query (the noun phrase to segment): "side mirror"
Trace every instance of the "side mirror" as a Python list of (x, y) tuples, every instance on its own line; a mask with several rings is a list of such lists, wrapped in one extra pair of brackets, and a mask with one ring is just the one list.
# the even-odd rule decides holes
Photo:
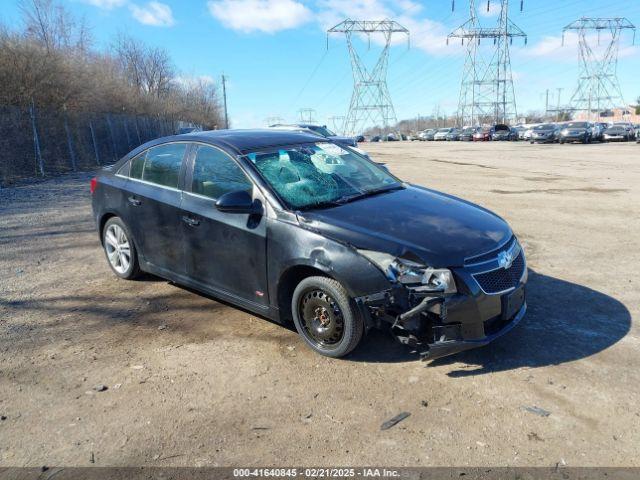
[(262, 209), (259, 201), (254, 201), (249, 193), (244, 190), (240, 191), (235, 191), (226, 193), (219, 197), (215, 204), (217, 209), (222, 212), (245, 214), (262, 214)]

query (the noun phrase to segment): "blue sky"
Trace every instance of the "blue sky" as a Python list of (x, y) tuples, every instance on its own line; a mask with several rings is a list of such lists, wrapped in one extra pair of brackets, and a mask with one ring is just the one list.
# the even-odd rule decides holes
[[(315, 108), (318, 121), (329, 124), (328, 117), (346, 114), (351, 93), (352, 79), (344, 37), (331, 37), (327, 48), (325, 30), (345, 18), (368, 19), (394, 18), (411, 31), (411, 49), (399, 37), (390, 54), (388, 84), (398, 119), (432, 114), (437, 107), (448, 114), (455, 112), (464, 57), (459, 45), (445, 45), (445, 35), (465, 21), (468, 15), (468, 0), (455, 0), (455, 11), (451, 11), (451, 0), (217, 0), (60, 0), (74, 13), (85, 16), (91, 26), (98, 47), (107, 46), (118, 32), (125, 32), (169, 51), (183, 77), (203, 77), (217, 82), (223, 72), (228, 76), (228, 97), (231, 122), (236, 127), (263, 126), (267, 117), (278, 116), (293, 122), (301, 108)], [(605, 17), (624, 16), (640, 28), (640, 0), (524, 0), (524, 11), (520, 12), (519, 0), (512, 0), (510, 18), (529, 35), (527, 46), (514, 41), (511, 53), (518, 112), (544, 108), (544, 91), (550, 89), (550, 103), (555, 106), (557, 89), (562, 87), (561, 102), (566, 103), (576, 83), (578, 72), (577, 39), (569, 37), (561, 47), (562, 27), (581, 16)], [(618, 70), (622, 92), (627, 102), (633, 102), (640, 94), (640, 31), (633, 47), (631, 34), (622, 37)], [(1, 0), (0, 20), (11, 25), (19, 18), (16, 0)], [(486, 0), (477, 0), (479, 18), (487, 27), (496, 22), (493, 0), (490, 12), (486, 11)], [(377, 54), (375, 38), (369, 51), (365, 42), (360, 45), (365, 58), (374, 59)]]

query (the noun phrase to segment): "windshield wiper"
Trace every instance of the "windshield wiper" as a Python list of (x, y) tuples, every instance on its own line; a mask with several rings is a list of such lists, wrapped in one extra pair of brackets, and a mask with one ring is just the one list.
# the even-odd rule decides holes
[(303, 211), (326, 208), (329, 207), (334, 207), (342, 205), (343, 203), (341, 198), (335, 200), (325, 201), (309, 204), (299, 208), (298, 210)]
[(383, 193), (405, 188), (400, 184), (394, 184), (366, 191), (356, 194), (338, 199), (337, 202), (342, 204)]
[(394, 190), (403, 189), (403, 185), (398, 183), (399, 184), (390, 185), (362, 192), (352, 195), (341, 197), (336, 199), (309, 204), (299, 208), (300, 211), (304, 211), (309, 210), (340, 206), (355, 200), (372, 196)]

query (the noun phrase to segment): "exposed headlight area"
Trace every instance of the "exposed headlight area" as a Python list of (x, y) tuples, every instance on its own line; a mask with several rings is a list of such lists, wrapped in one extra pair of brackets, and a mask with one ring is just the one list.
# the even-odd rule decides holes
[(437, 269), (406, 259), (396, 257), (386, 253), (368, 250), (358, 250), (359, 253), (365, 257), (380, 269), (387, 277), (390, 281), (408, 286), (418, 287), (421, 292), (428, 292), (446, 294), (452, 294), (457, 292), (455, 281), (451, 271), (448, 269)]

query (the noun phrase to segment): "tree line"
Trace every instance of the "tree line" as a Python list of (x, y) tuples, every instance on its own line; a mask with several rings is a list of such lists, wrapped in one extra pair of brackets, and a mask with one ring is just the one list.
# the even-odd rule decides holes
[(160, 47), (148, 45), (123, 33), (119, 34), (106, 49), (95, 49), (89, 26), (84, 19), (78, 18), (55, 0), (20, 0), (21, 23), (15, 27), (0, 23), (0, 105), (41, 108), (75, 112), (123, 113), (199, 124), (206, 130), (223, 126), (218, 87), (212, 81), (200, 78), (188, 79), (181, 77), (167, 51)]

